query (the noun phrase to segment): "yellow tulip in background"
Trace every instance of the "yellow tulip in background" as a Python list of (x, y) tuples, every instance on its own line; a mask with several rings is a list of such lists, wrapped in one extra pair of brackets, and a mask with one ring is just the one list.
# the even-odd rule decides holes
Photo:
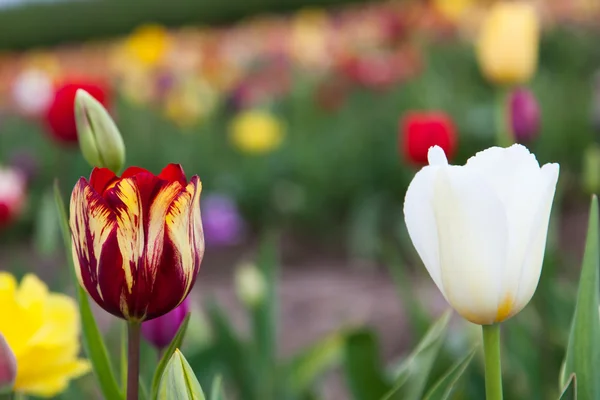
[(125, 44), (130, 56), (142, 64), (148, 66), (154, 66), (158, 64), (163, 60), (170, 48), (170, 39), (168, 31), (163, 27), (159, 25), (144, 25), (136, 29), (127, 39)]
[(406, 225), (412, 241), (433, 280), (451, 306), (463, 317), (473, 323), (484, 325), (501, 322), (521, 311), (533, 296), (540, 277), (552, 204), (559, 172), (559, 164), (547, 164), (540, 167), (534, 155), (521, 145), (514, 145), (508, 148), (493, 147), (479, 153), (468, 160), (465, 166), (449, 165), (442, 149), (436, 146), (429, 150), (429, 165), (418, 172), (408, 188), (404, 206)]
[(535, 8), (531, 4), (524, 2), (498, 2), (493, 5), (486, 17), (481, 28), (477, 44), (477, 56), (480, 67), (485, 77), (494, 84), (512, 85), (527, 82), (533, 75), (537, 67), (540, 30), (538, 18)]
[(11, 274), (0, 271), (0, 309), (2, 313), (0, 320), (0, 332), (5, 338), (17, 361), (17, 376), (14, 388), (15, 392), (43, 397), (53, 397), (65, 390), (71, 380), (89, 372), (90, 366), (87, 360), (79, 359), (80, 347), (79, 339), (80, 323), (76, 302), (66, 295), (49, 292), (47, 286), (33, 275), (26, 275), (19, 286)]
[(240, 151), (251, 154), (262, 154), (270, 152), (278, 148), (282, 141), (284, 129), (282, 123), (275, 116), (270, 113), (265, 111), (254, 110), (252, 111), (245, 111), (235, 116), (230, 125), (230, 138), (232, 142)]

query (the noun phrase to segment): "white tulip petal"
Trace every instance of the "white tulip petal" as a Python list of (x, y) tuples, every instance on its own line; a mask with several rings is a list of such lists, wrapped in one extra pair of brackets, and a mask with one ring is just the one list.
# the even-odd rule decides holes
[(535, 156), (524, 146), (517, 144), (505, 149), (497, 147), (491, 148), (479, 153), (467, 162), (467, 167), (481, 173), (492, 187), (504, 205), (506, 212), (508, 224), (508, 244), (506, 266), (501, 278), (502, 286), (499, 292), (499, 319), (505, 319), (512, 314), (522, 273), (523, 263), (527, 253), (530, 242), (532, 228), (546, 188), (546, 182)]
[(429, 148), (428, 153), (428, 162), (431, 167), (435, 165), (440, 166), (448, 165), (447, 158), (444, 151), (441, 147), (436, 145)]
[(527, 249), (521, 268), (521, 275), (518, 280), (519, 286), (514, 306), (511, 314), (516, 314), (526, 306), (531, 299), (537, 287), (541, 272), (546, 244), (547, 233), (550, 215), (557, 182), (559, 174), (559, 164), (547, 164), (542, 167), (541, 172), (543, 183), (543, 191), (537, 206), (534, 219), (530, 229), (529, 236), (526, 247)]
[(414, 246), (434, 282), (444, 295), (444, 290), (441, 283), (441, 275), (438, 252), (438, 237), (436, 224), (433, 207), (433, 199), (435, 178), (439, 170), (438, 166), (427, 166), (417, 173), (407, 189), (404, 205), (404, 211), (405, 221), (409, 235)]
[(489, 324), (495, 321), (498, 310), (501, 279), (505, 268), (508, 243), (508, 224), (503, 204), (483, 177), (467, 168), (450, 166), (439, 168), (435, 183), (433, 206), (438, 233), (439, 251), (439, 262), (441, 267), (442, 283), (446, 298), (456, 311), (469, 321), (479, 324)]

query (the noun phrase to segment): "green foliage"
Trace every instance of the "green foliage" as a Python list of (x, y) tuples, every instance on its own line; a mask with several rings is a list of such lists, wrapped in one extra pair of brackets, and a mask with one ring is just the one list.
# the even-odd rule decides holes
[(171, 362), (173, 354), (180, 348), (188, 326), (190, 314), (188, 313), (179, 328), (175, 336), (163, 354), (159, 362), (154, 375), (151, 386), (152, 388), (152, 399), (156, 399), (158, 395), (159, 386), (167, 364)]
[(159, 389), (157, 399), (162, 400), (206, 400), (201, 387), (188, 362), (180, 351), (177, 348), (172, 354), (161, 376)]
[(600, 270), (598, 198), (594, 195), (591, 203), (586, 244), (577, 299), (565, 360), (565, 365), (560, 385), (567, 385), (567, 377), (574, 373), (577, 378), (577, 392), (582, 399), (600, 399), (600, 388), (597, 375), (600, 370), (600, 303), (599, 299), (600, 285)]
[(459, 360), (454, 364), (450, 368), (427, 393), (424, 398), (426, 400), (449, 400), (458, 381), (462, 376), (476, 352), (477, 347), (474, 347), (465, 357)]
[(570, 378), (568, 380), (566, 385), (563, 390), (559, 400), (577, 400), (577, 382), (575, 374), (571, 374)]

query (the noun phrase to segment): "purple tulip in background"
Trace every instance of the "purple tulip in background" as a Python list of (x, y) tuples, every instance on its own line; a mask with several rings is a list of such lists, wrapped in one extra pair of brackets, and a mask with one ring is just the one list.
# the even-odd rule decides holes
[(530, 142), (537, 137), (540, 123), (540, 111), (538, 103), (533, 93), (529, 90), (525, 88), (517, 88), (510, 94), (509, 103), (509, 116), (511, 127), (515, 140), (520, 143), (526, 143)]
[(236, 205), (233, 200), (226, 196), (218, 194), (208, 194), (201, 202), (203, 226), (206, 243), (209, 245), (231, 245), (239, 242), (243, 231), (243, 222)]
[(40, 168), (39, 163), (37, 159), (33, 153), (25, 149), (20, 149), (15, 151), (10, 155), (9, 164), (10, 165), (24, 174), (28, 182), (33, 181), (37, 176)]
[(142, 323), (142, 334), (145, 339), (159, 350), (167, 347), (175, 336), (189, 309), (190, 298), (188, 296), (180, 305), (168, 313), (162, 316)]

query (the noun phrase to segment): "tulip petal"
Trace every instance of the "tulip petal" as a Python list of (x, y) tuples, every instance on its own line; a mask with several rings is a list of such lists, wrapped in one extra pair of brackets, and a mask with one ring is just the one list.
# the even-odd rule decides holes
[(171, 182), (178, 181), (184, 188), (187, 184), (187, 180), (184, 172), (180, 164), (169, 164), (164, 168), (158, 176), (158, 178)]
[(526, 247), (527, 251), (524, 257), (519, 280), (519, 286), (515, 302), (512, 313), (514, 315), (524, 308), (531, 299), (537, 286), (541, 272), (546, 243), (549, 220), (554, 196), (559, 173), (559, 164), (546, 164), (541, 168), (542, 182), (542, 186), (541, 195), (536, 205), (535, 215), (530, 229)]
[(194, 176), (184, 190), (175, 200), (171, 205), (166, 217), (166, 223), (168, 236), (177, 254), (174, 255), (182, 271), (185, 280), (184, 295), (181, 300), (182, 301), (189, 291), (199, 268), (201, 259), (204, 251), (204, 238), (202, 228), (200, 206), (200, 197), (202, 185), (198, 177)]
[(439, 170), (438, 166), (429, 166), (423, 168), (417, 173), (407, 189), (404, 205), (404, 211), (405, 221), (410, 238), (432, 279), (439, 289), (445, 295), (444, 289), (442, 284), (439, 260), (438, 243), (438, 232), (433, 207), (433, 200), (435, 179)]
[(497, 315), (500, 282), (506, 261), (506, 253), (508, 245), (508, 224), (503, 205), (490, 186), (480, 175), (462, 167), (447, 166), (439, 168), (435, 181), (433, 207), (438, 230), (439, 252), (439, 260), (441, 267), (441, 278), (446, 298), (456, 311), (469, 321), (479, 324), (491, 324)]
[(106, 189), (109, 185), (118, 179), (116, 175), (110, 170), (106, 168), (94, 168), (90, 176), (89, 184), (97, 193), (101, 195)]
[(532, 232), (532, 226), (540, 224), (535, 221), (538, 216), (542, 198), (548, 190), (547, 182), (534, 155), (524, 146), (517, 144), (506, 149), (495, 147), (486, 150), (479, 153), (467, 161), (467, 167), (482, 174), (504, 205), (508, 221), (509, 240), (506, 266), (501, 280), (502, 286), (499, 292), (499, 301), (502, 306), (497, 317), (498, 321), (508, 318), (516, 313), (514, 306), (523, 271), (524, 260), (529, 251)]
[[(70, 228), (72, 232), (72, 253), (76, 274), (80, 283), (98, 304), (105, 304), (99, 283), (101, 267), (105, 265), (111, 265), (115, 257), (101, 257), (103, 250), (111, 247), (110, 237), (114, 237), (116, 226), (116, 220), (114, 212), (109, 208), (105, 200), (89, 185), (85, 179), (81, 178), (75, 186), (71, 197), (70, 208)], [(117, 276), (112, 275), (113, 287)]]

